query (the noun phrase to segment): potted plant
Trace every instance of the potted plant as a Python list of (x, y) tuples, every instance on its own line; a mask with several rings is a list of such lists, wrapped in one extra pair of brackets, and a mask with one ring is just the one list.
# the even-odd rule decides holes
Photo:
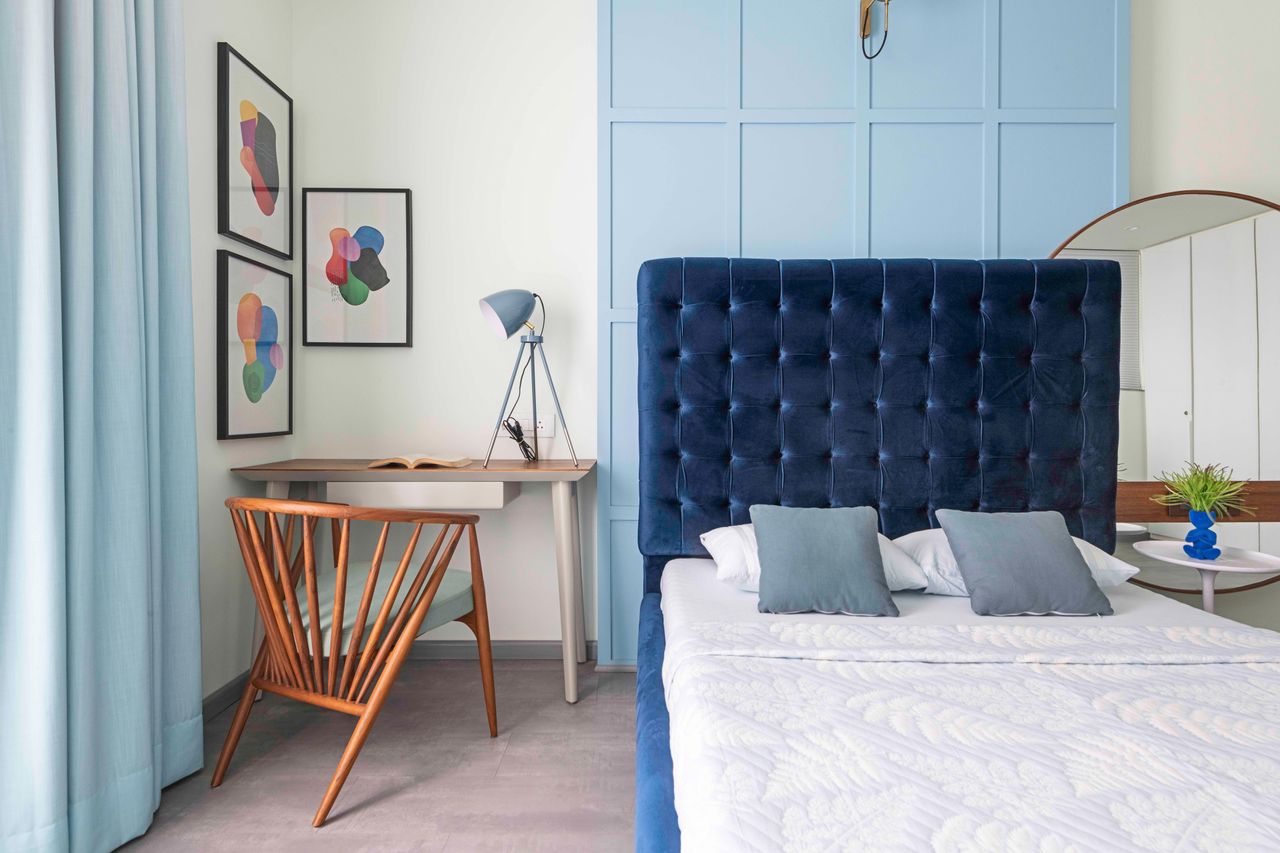
[(1241, 512), (1252, 515), (1254, 510), (1244, 503), (1247, 483), (1233, 479), (1233, 471), (1222, 465), (1188, 463), (1185, 469), (1172, 473), (1163, 473), (1155, 479), (1166, 487), (1166, 493), (1153, 496), (1152, 501), (1165, 506), (1176, 507), (1187, 506), (1193, 529), (1187, 533), (1184, 551), (1194, 559), (1213, 560), (1221, 556), (1221, 550), (1215, 547), (1218, 536), (1211, 528), (1218, 517), (1228, 517), (1234, 513)]

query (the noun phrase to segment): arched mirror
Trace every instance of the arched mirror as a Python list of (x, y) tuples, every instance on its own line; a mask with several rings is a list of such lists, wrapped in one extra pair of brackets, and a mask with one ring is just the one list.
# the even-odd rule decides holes
[[(1148, 197), (1126, 204), (1085, 225), (1061, 245), (1053, 257), (1107, 258), (1119, 261), (1123, 279), (1119, 518), (1155, 522), (1163, 511), (1146, 500), (1152, 490), (1139, 485), (1189, 462), (1227, 464), (1241, 480), (1280, 481), (1280, 205), (1258, 198), (1220, 191), (1185, 191)], [(1275, 516), (1270, 496), (1273, 483), (1258, 482), (1253, 501), (1273, 523), (1232, 523), (1217, 527), (1220, 543), (1280, 555), (1280, 516)], [(1186, 524), (1150, 523), (1151, 533), (1182, 537)]]

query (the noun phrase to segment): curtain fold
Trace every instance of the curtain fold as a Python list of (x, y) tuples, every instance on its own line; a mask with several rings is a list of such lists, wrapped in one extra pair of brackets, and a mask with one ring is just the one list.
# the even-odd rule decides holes
[(6, 273), (0, 276), (0, 850), (111, 850), (147, 829), (163, 786), (201, 768), (202, 746), (195, 427), (181, 0), (5, 0), (0, 5), (0, 258)]

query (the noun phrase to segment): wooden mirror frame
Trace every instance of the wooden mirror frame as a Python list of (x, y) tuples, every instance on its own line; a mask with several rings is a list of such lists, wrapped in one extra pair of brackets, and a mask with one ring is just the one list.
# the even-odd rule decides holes
[(1121, 205), (1097, 217), (1076, 231), (1055, 249), (1049, 257), (1056, 258), (1078, 238), (1096, 225), (1123, 211), (1145, 203), (1172, 197), (1187, 196), (1211, 196), (1231, 198), (1259, 205), (1280, 212), (1280, 204), (1264, 199), (1246, 194), (1220, 190), (1187, 189), (1156, 194), (1140, 198)]

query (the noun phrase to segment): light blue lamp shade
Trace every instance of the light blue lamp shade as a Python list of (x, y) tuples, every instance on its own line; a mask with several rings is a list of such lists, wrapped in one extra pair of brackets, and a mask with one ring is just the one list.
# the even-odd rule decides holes
[(479, 306), (482, 313), (497, 335), (505, 339), (515, 334), (532, 315), (535, 307), (535, 296), (530, 290), (510, 289), (494, 293), (480, 300)]

